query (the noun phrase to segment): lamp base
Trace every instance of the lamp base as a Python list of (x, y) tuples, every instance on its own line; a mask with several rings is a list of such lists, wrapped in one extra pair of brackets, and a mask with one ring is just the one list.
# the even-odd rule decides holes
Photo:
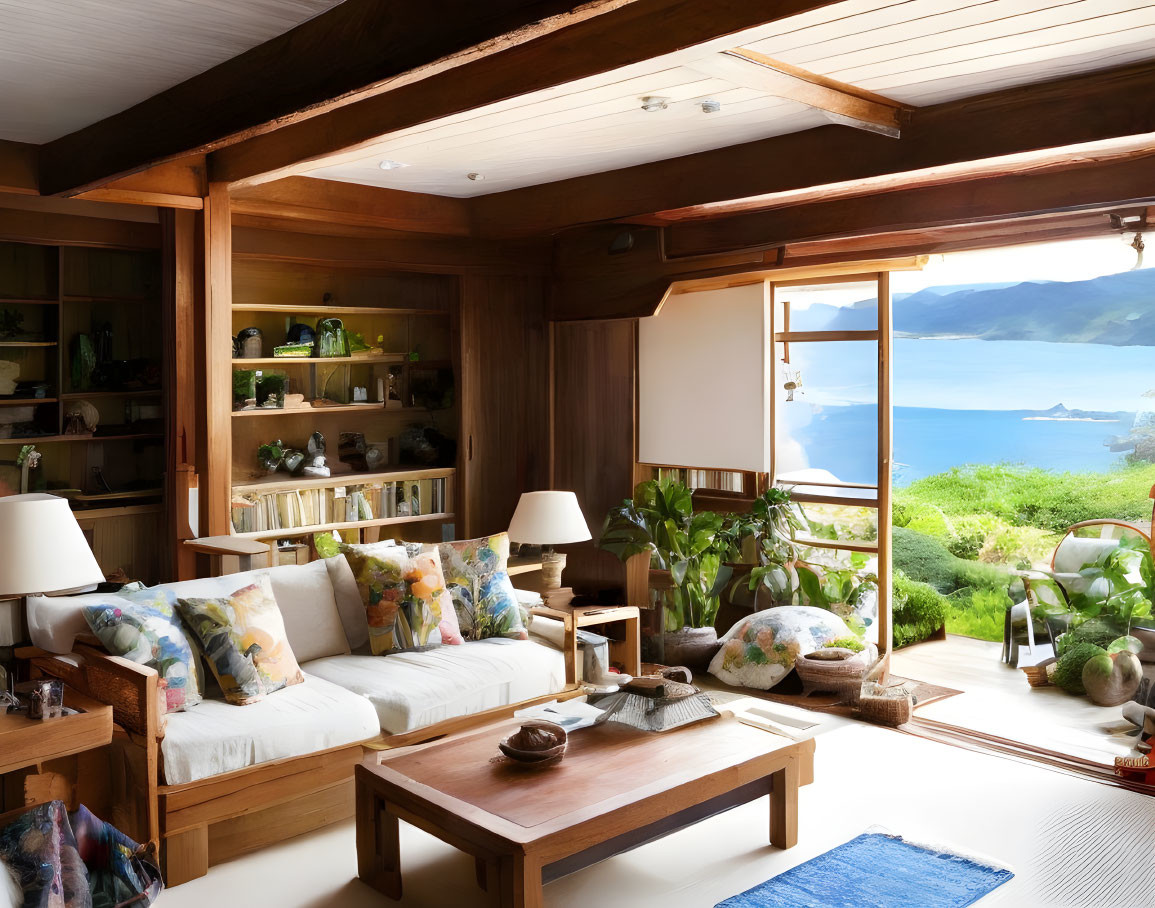
[(566, 564), (566, 554), (558, 553), (551, 550), (543, 551), (542, 560), (542, 585), (545, 590), (555, 590), (561, 588), (561, 576)]

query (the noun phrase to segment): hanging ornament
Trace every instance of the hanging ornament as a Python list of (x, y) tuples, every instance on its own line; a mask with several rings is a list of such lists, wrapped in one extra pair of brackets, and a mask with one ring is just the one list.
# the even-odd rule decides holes
[(1134, 239), (1129, 245), (1137, 254), (1137, 259), (1136, 263), (1131, 270), (1140, 270), (1143, 266), (1143, 260), (1145, 245), (1142, 232), (1136, 232)]
[(788, 364), (785, 360), (783, 363), (783, 370), (784, 380), (783, 387), (786, 392), (785, 400), (788, 402), (794, 400), (795, 390), (801, 393), (802, 385), (801, 370), (792, 370), (787, 368)]

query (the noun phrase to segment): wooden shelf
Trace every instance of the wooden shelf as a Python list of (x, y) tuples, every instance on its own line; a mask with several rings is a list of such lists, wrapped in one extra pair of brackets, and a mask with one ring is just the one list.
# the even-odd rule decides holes
[(287, 529), (259, 531), (232, 534), (238, 538), (258, 539), (279, 538), (310, 535), (320, 532), (410, 523), (433, 521), (446, 521), (454, 519), (454, 514), (446, 512), (426, 515), (408, 516), (323, 524)]
[(406, 362), (406, 354), (399, 353), (357, 357), (269, 357), (232, 359), (233, 366), (260, 365), (307, 364), (311, 365), (324, 364), (344, 364), (348, 363), (377, 364), (387, 363), (392, 364), (398, 364)]
[(237, 410), (232, 412), (232, 417), (279, 416), (284, 416), (304, 414), (315, 415), (337, 412), (344, 413), (363, 411), (374, 413), (404, 414), (427, 413), (426, 409), (417, 407), (387, 408), (377, 403), (361, 404), (275, 408), (258, 408), (246, 410)]
[(442, 309), (387, 308), (382, 307), (306, 305), (246, 304), (233, 304), (232, 308), (234, 312), (268, 313), (275, 314), (316, 314), (327, 313), (341, 315), (394, 316), (447, 316), (449, 311)]
[(163, 391), (159, 389), (147, 389), (143, 390), (109, 391), (105, 390), (101, 391), (96, 390), (85, 392), (66, 392), (60, 395), (61, 400), (115, 398), (142, 397), (162, 396)]
[(64, 303), (73, 302), (128, 303), (153, 303), (158, 302), (156, 298), (150, 296), (136, 297), (107, 295), (105, 296), (69, 295), (65, 295), (61, 298)]
[(456, 470), (453, 466), (439, 468), (419, 468), (386, 472), (354, 473), (347, 473), (336, 476), (311, 479), (286, 477), (281, 473), (246, 481), (234, 481), (232, 487), (234, 492), (250, 490), (260, 492), (287, 491), (310, 488), (318, 488), (391, 482), (403, 479), (421, 479), (446, 478), (455, 475)]
[(0, 438), (0, 445), (9, 444), (33, 444), (65, 442), (76, 443), (88, 443), (112, 441), (158, 439), (163, 439), (164, 435), (157, 433), (143, 433), (108, 436), (62, 435), (49, 436)]
[(70, 500), (82, 503), (111, 501), (147, 497), (160, 497), (163, 493), (163, 488), (150, 488), (148, 489), (119, 491), (119, 492), (85, 494), (81, 493), (64, 496)]
[(0, 348), (27, 348), (36, 347), (40, 348), (47, 347), (54, 347), (58, 346), (58, 342), (54, 341), (4, 341), (0, 343)]
[(57, 305), (59, 299), (53, 298), (0, 298), (0, 306), (15, 305)]
[(40, 404), (54, 403), (59, 400), (54, 397), (47, 397), (43, 398), (0, 398), (0, 407), (33, 406)]
[(540, 571), (543, 563), (540, 557), (535, 558), (531, 557), (510, 556), (507, 562), (507, 573), (510, 577), (522, 574)]

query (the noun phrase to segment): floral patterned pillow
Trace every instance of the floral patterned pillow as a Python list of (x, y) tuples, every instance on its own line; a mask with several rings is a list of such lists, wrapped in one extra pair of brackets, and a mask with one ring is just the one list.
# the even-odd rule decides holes
[(516, 639), (529, 639), (514, 588), (507, 572), (510, 542), (507, 532), (487, 537), (463, 541), (444, 542), (438, 548), (446, 580), (463, 635), (474, 640), (495, 637), (508, 637)]
[(354, 545), (341, 543), (340, 548), (352, 571), (366, 611), (371, 651), (375, 655), (432, 648), (443, 643), (462, 643), (456, 621), (447, 621), (448, 614), (453, 610), (437, 553), (411, 550), (403, 546), (382, 544)]
[(166, 590), (158, 588), (109, 595), (106, 602), (84, 605), (82, 611), (85, 619), (93, 632), (110, 653), (157, 670), (163, 690), (167, 712), (189, 710), (201, 701), (204, 682), (200, 661), (200, 650), (194, 638), (187, 635), (175, 607), (175, 596)]
[(721, 638), (722, 646), (710, 663), (709, 672), (727, 684), (763, 690), (771, 689), (794, 668), (796, 657), (810, 653), (837, 639), (856, 636), (842, 619), (830, 611), (810, 606), (781, 606), (758, 612), (738, 622)]
[(288, 642), (283, 620), (272, 591), (271, 583), (267, 575), (261, 575), (258, 581), (225, 597), (178, 599), (178, 609), (187, 626), (200, 643), (227, 701), (237, 705), (253, 703), (284, 687), (303, 682), (304, 677)]

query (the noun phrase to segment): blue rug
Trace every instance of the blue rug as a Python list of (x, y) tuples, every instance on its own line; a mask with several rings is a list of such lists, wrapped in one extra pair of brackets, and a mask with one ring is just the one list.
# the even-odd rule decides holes
[(719, 903), (716, 908), (905, 908), (959, 908), (972, 904), (1014, 876), (1010, 871), (993, 868), (966, 858), (909, 844), (898, 837), (875, 833), (867, 833), (793, 868), (747, 891)]

